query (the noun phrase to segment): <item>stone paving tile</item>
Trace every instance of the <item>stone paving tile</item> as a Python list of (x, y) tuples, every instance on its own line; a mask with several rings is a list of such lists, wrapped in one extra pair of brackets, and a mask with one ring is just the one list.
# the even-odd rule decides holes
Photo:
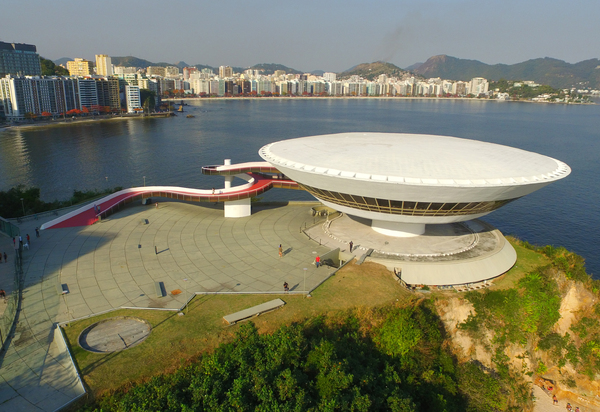
[(81, 293), (83, 297), (86, 301), (90, 301), (89, 300), (102, 295), (102, 291), (97, 285), (93, 286), (84, 288), (81, 288)]
[(113, 278), (117, 283), (119, 285), (132, 282), (134, 281), (133, 277), (127, 272), (123, 272), (125, 273), (115, 273), (113, 274)]
[(18, 394), (3, 378), (0, 384), (0, 407), (5, 402), (19, 395)]
[(26, 398), (19, 395), (0, 405), (2, 411), (11, 412), (25, 412), (42, 411), (44, 410), (27, 401)]

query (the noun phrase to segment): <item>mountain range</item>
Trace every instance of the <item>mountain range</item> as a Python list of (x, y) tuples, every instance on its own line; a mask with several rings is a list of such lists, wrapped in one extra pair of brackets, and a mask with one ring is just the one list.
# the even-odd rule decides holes
[(591, 59), (572, 64), (564, 61), (552, 58), (538, 58), (511, 65), (501, 64), (489, 65), (476, 60), (461, 59), (445, 55), (438, 55), (430, 58), (424, 63), (412, 66), (412, 72), (427, 78), (436, 77), (451, 80), (469, 80), (475, 77), (483, 77), (489, 80), (532, 80), (541, 84), (549, 85), (555, 88), (568, 88), (572, 87), (583, 88), (587, 87), (594, 88), (600, 87), (600, 61), (596, 59)]
[[(401, 77), (409, 72), (426, 78), (439, 77), (443, 79), (467, 81), (475, 77), (483, 77), (489, 80), (532, 80), (538, 83), (549, 85), (555, 88), (600, 88), (600, 61), (596, 58), (572, 64), (564, 61), (548, 57), (535, 59), (511, 65), (503, 64), (490, 65), (476, 60), (462, 59), (444, 55), (430, 57), (425, 63), (416, 63), (404, 69), (387, 62), (362, 63), (338, 74), (338, 78), (344, 78), (353, 75), (357, 75), (370, 80), (377, 78), (380, 74), (385, 74), (391, 77)], [(132, 56), (111, 57), (114, 65), (144, 68), (150, 66), (176, 66), (180, 68), (189, 67), (188, 63), (181, 61), (177, 63), (157, 62), (152, 62)], [(300, 74), (304, 72), (277, 63), (263, 63), (248, 67), (233, 67), (234, 72), (238, 73), (248, 69), (260, 70), (262, 74), (268, 75), (277, 70), (282, 70), (287, 73)], [(217, 74), (219, 67), (197, 64), (193, 66), (199, 69), (210, 68)], [(66, 63), (71, 58), (61, 58), (53, 62), (58, 65)], [(314, 70), (311, 74), (322, 75), (323, 70)]]

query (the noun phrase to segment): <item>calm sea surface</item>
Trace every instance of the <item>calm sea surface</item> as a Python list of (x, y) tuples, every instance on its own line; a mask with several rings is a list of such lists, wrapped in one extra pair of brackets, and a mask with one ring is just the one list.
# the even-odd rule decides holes
[[(600, 177), (600, 105), (574, 106), (482, 101), (428, 100), (307, 99), (265, 100), (223, 100), (194, 102), (185, 109), (196, 117), (189, 119), (182, 115), (168, 119), (127, 120), (35, 129), (13, 129), (0, 131), (0, 189), (5, 190), (18, 184), (40, 187), (44, 201), (69, 198), (73, 190), (142, 185), (144, 175), (147, 185), (172, 185), (201, 188), (220, 187), (221, 178), (201, 175), (202, 165), (221, 164), (224, 158), (231, 158), (235, 162), (262, 160), (257, 153), (260, 147), (274, 141), (312, 135), (353, 131), (419, 133), (447, 135), (498, 143), (544, 154), (566, 162), (573, 169), (570, 176), (506, 206), (484, 218), (507, 234), (512, 234), (531, 243), (561, 245), (585, 257), (589, 273), (600, 276), (600, 195), (598, 189)], [(273, 190), (264, 195), (264, 199), (307, 200), (311, 198), (306, 192)], [(336, 150), (324, 144), (322, 150)]]

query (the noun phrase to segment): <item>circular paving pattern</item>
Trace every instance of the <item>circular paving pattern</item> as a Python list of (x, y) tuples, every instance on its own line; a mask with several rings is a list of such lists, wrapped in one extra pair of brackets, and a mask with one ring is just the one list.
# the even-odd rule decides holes
[(79, 343), (82, 348), (91, 352), (100, 353), (104, 353), (115, 352), (127, 349), (137, 345), (145, 340), (149, 335), (151, 331), (151, 327), (149, 323), (139, 318), (123, 317), (115, 317), (96, 323), (83, 330), (78, 339)]

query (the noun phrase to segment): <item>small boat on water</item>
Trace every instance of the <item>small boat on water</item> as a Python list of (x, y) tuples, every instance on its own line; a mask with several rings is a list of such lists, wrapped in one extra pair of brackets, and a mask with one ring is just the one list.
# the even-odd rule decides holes
[(185, 116), (187, 117), (185, 118), (195, 118), (195, 116), (191, 114), (189, 114)]

